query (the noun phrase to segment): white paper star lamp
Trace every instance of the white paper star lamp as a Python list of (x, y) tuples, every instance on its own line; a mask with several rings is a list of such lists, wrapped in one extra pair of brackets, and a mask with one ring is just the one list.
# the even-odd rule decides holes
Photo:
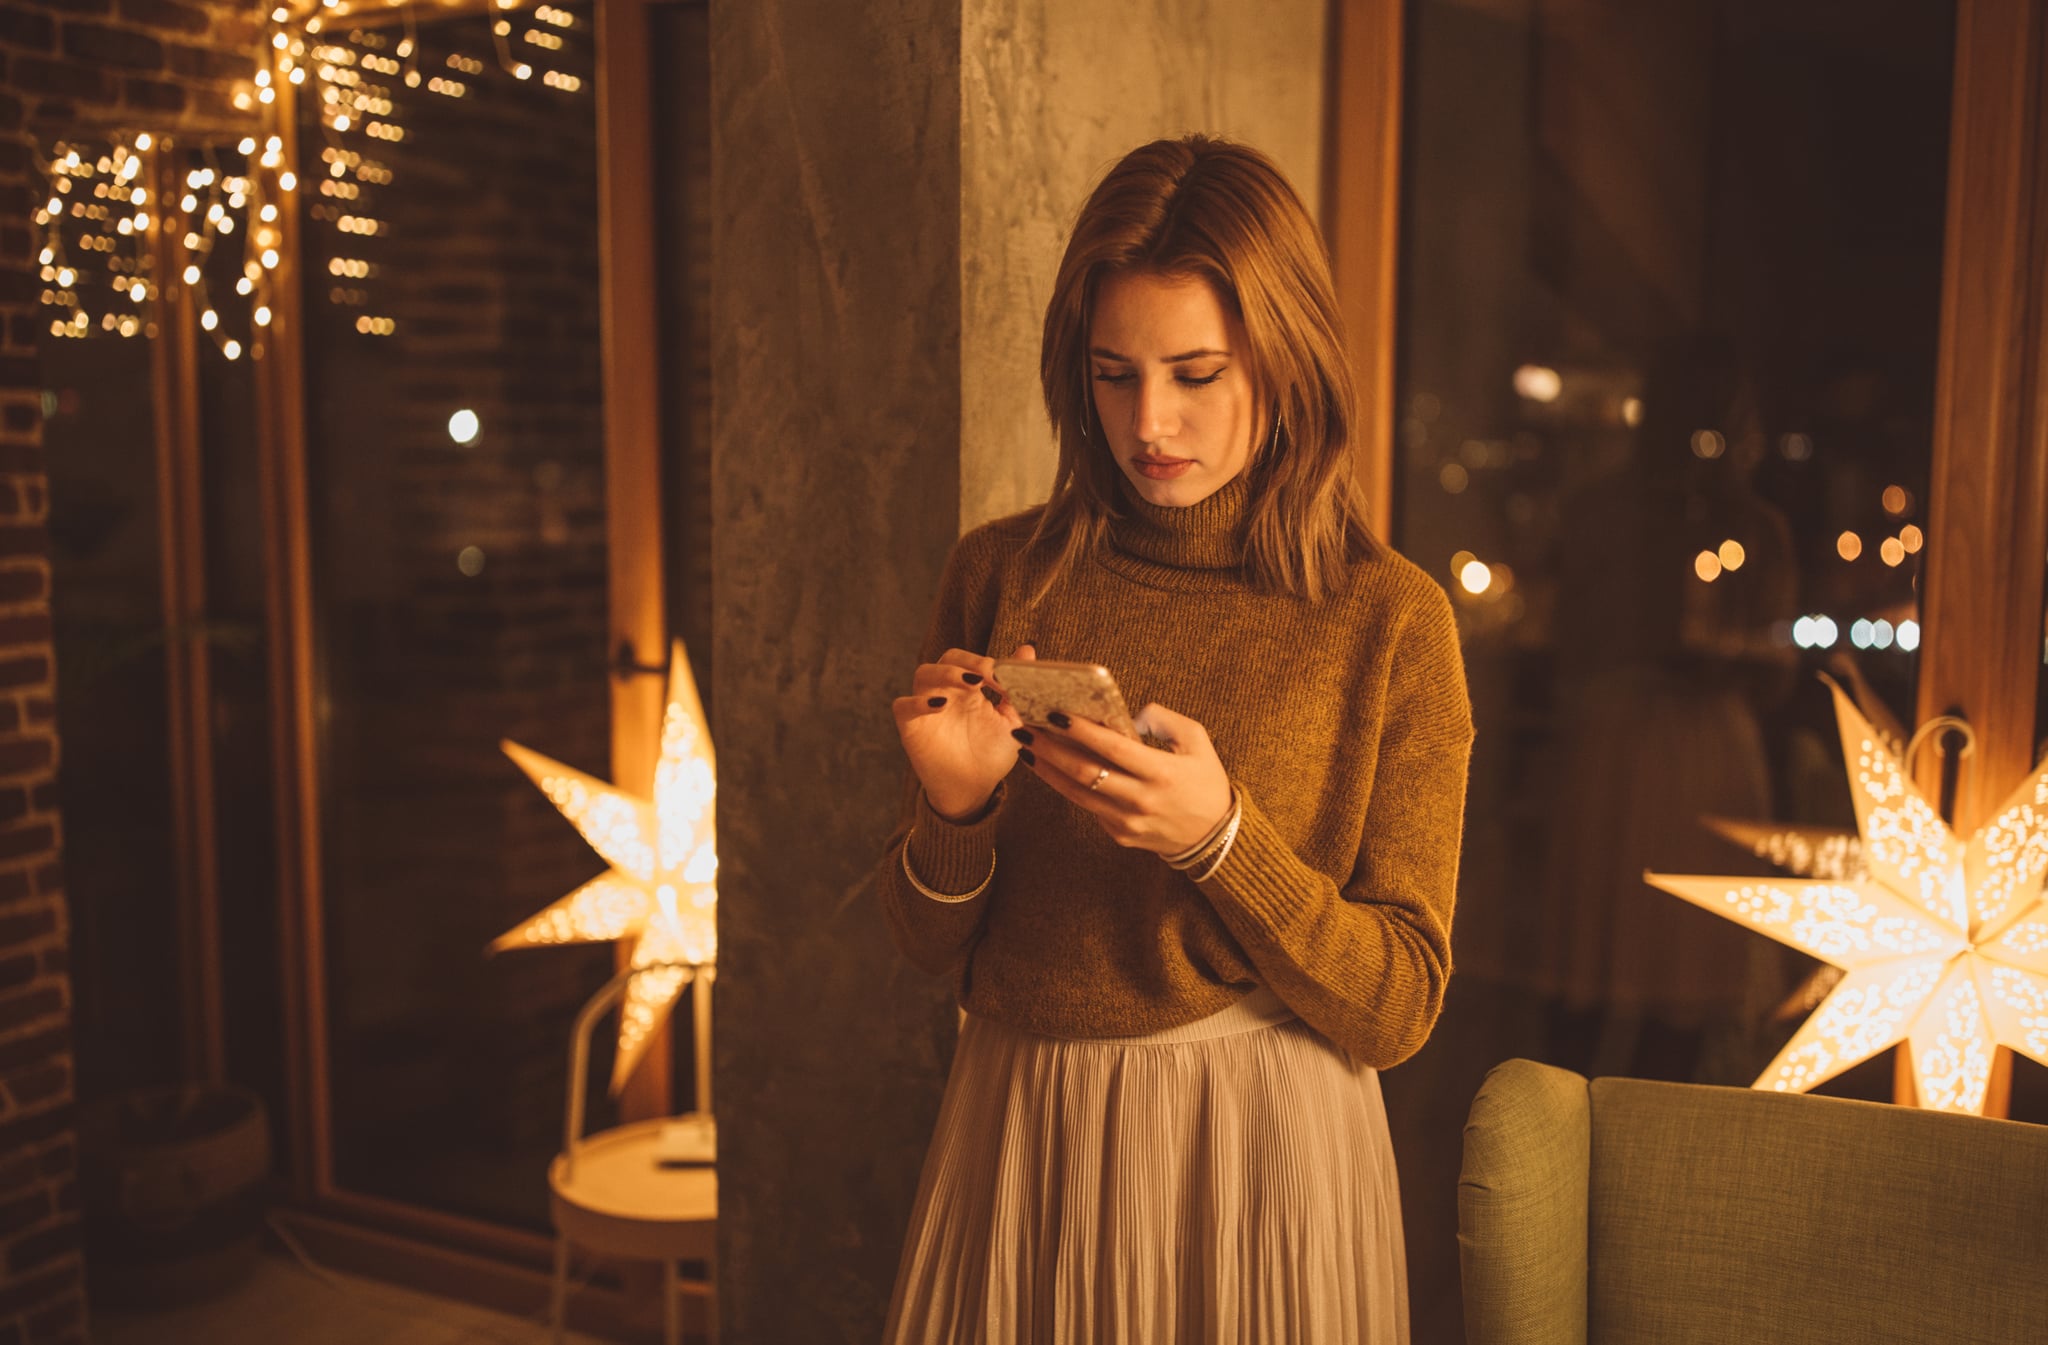
[(1995, 1047), (2003, 1045), (2048, 1065), (2048, 901), (2043, 900), (2043, 877), (2048, 871), (2048, 768), (2037, 769), (1967, 843), (1961, 842), (1906, 775), (1894, 750), (1838, 687), (1831, 683), (1858, 822), (1862, 873), (1845, 864), (1840, 876), (1797, 880), (1645, 874), (1647, 882), (1828, 962), (1846, 973), (1753, 1086), (1800, 1093), (1903, 1041), (1909, 1041), (1920, 1106), (1983, 1114)]
[(708, 975), (716, 960), (715, 760), (707, 724), (681, 641), (673, 645), (659, 756), (651, 800), (633, 795), (509, 741), (500, 744), (612, 868), (492, 942), (492, 950), (631, 939), (631, 965), (688, 964), (649, 972), (633, 980), (622, 1006), (611, 1092), (618, 1094), (684, 987), (699, 973)]
[[(1709, 815), (1701, 818), (1705, 827), (1794, 877), (1857, 881), (1868, 876), (1862, 860), (1861, 839), (1855, 831), (1728, 819)], [(1812, 1012), (1838, 984), (1844, 974), (1840, 968), (1824, 963), (1814, 968), (1773, 1010), (1769, 1020), (1774, 1023), (1803, 1018)]]

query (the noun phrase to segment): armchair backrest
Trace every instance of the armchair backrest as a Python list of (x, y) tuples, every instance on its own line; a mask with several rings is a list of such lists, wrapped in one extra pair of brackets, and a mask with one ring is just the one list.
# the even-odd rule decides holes
[(1588, 1340), (1588, 1240), (1591, 1157), (1591, 1104), (1587, 1079), (1575, 1073), (1517, 1058), (1494, 1068), (1483, 1083), (1466, 1124), (1458, 1200), (1462, 1294), (1467, 1340), (1475, 1345), (1585, 1345)]
[(2025, 1341), (2048, 1339), (2048, 1128), (1829, 1098), (1619, 1079), (1594, 1080), (1527, 1061), (1510, 1061), (1490, 1074), (1471, 1110), (1459, 1196), (1468, 1341), (1525, 1343), (1720, 1342)]

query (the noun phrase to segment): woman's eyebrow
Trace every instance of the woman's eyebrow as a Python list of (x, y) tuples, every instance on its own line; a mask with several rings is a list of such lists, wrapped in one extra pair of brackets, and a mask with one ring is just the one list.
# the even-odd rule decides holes
[[(1185, 362), (1208, 357), (1229, 357), (1230, 351), (1219, 349), (1204, 348), (1166, 357), (1162, 362), (1171, 364)], [(1126, 363), (1137, 363), (1128, 357), (1103, 347), (1092, 347), (1089, 352), (1092, 357)]]

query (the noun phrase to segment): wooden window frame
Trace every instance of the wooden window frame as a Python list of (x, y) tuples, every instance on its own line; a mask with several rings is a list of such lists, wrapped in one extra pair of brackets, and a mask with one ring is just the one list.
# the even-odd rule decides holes
[[(225, 1031), (220, 949), (216, 812), (211, 728), (210, 651), (203, 637), (207, 599), (203, 541), (204, 509), (198, 318), (191, 303), (165, 305), (157, 338), (150, 343), (155, 419), (160, 580), (165, 643), (167, 749), (172, 817), (173, 885), (176, 908), (182, 1051), (186, 1078), (214, 1085), (225, 1079)], [(158, 201), (175, 199), (179, 186), (169, 145), (151, 155), (151, 195)], [(176, 261), (166, 240), (153, 249), (153, 285), (159, 294), (179, 293)]]
[(1371, 525), (1378, 537), (1393, 540), (1395, 392), (1405, 8), (1404, 0), (1330, 0), (1322, 185), (1322, 223), (1337, 287), (1340, 310), (1354, 353), (1361, 417), (1355, 448), (1357, 473), (1365, 485)]
[[(1961, 0), (1958, 5), (1942, 305), (1926, 562), (1922, 582), (1922, 640), (1916, 711), (1920, 723), (1941, 714), (1959, 714), (1976, 729), (1976, 752), (1956, 780), (1952, 821), (1965, 836), (1987, 819), (2033, 767), (2039, 680), (2042, 674), (2044, 558), (2048, 558), (2048, 0)], [(2008, 1113), (2012, 1053), (1998, 1048), (1986, 1114)], [(1896, 1053), (1895, 1096), (1903, 1103), (1916, 1098), (1908, 1045)], [(1919, 769), (1922, 787), (1936, 794), (1940, 764), (1930, 756)]]

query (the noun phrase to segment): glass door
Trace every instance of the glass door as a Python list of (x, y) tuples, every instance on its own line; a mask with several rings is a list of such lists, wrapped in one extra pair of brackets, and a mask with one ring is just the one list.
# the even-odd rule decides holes
[[(386, 59), (431, 76), (426, 98), (391, 79), (403, 117), (348, 125), (321, 96), (299, 100), (306, 455), (315, 654), (321, 921), (331, 1177), (337, 1188), (492, 1222), (546, 1229), (545, 1165), (560, 1145), (566, 1029), (583, 999), (611, 973), (605, 945), (484, 957), (489, 941), (590, 878), (602, 864), (497, 746), (508, 738), (602, 778), (610, 774), (607, 527), (598, 290), (597, 138), (589, 4), (569, 4), (564, 27), (479, 13), (320, 34), (331, 62), (372, 82)], [(560, 36), (543, 81), (500, 62), (507, 38), (529, 29)]]
[[(282, 155), (299, 168), (285, 220), (273, 359), (262, 386), (272, 630), (292, 1161), (302, 1209), (408, 1242), (363, 1235), (328, 1254), (402, 1279), (430, 1244), (545, 1265), (549, 1225), (546, 1171), (562, 1142), (569, 1033), (579, 1007), (614, 972), (621, 949), (605, 943), (487, 953), (491, 941), (603, 872), (605, 864), (500, 747), (508, 741), (634, 790), (649, 787), (666, 667), (664, 493), (658, 325), (646, 5), (474, 3), (425, 13), (330, 6), (276, 21)], [(618, 1099), (607, 1099), (608, 1037), (594, 1037), (589, 1128), (676, 1109), (668, 1041), (690, 1042), (687, 1030), (659, 1043)], [(300, 1223), (302, 1236), (341, 1237), (332, 1224)]]
[[(1702, 824), (1703, 817), (1854, 827), (1825, 673), (1894, 723), (1914, 720), (1940, 328), (1954, 10), (1905, 0), (1844, 29), (1835, 4), (1478, 5), (1439, 0), (1413, 5), (1393, 502), (1398, 546), (1443, 581), (1458, 608), (1479, 724), (1455, 953), (1467, 1004), (1487, 991), (1529, 1000), (1519, 1051), (1593, 1073), (1748, 1084), (1791, 1026), (1779, 1011), (1812, 967), (1774, 943), (1644, 885), (1642, 873), (1772, 871)], [(1888, 1066), (1880, 1061), (1867, 1092), (1890, 1093)]]

